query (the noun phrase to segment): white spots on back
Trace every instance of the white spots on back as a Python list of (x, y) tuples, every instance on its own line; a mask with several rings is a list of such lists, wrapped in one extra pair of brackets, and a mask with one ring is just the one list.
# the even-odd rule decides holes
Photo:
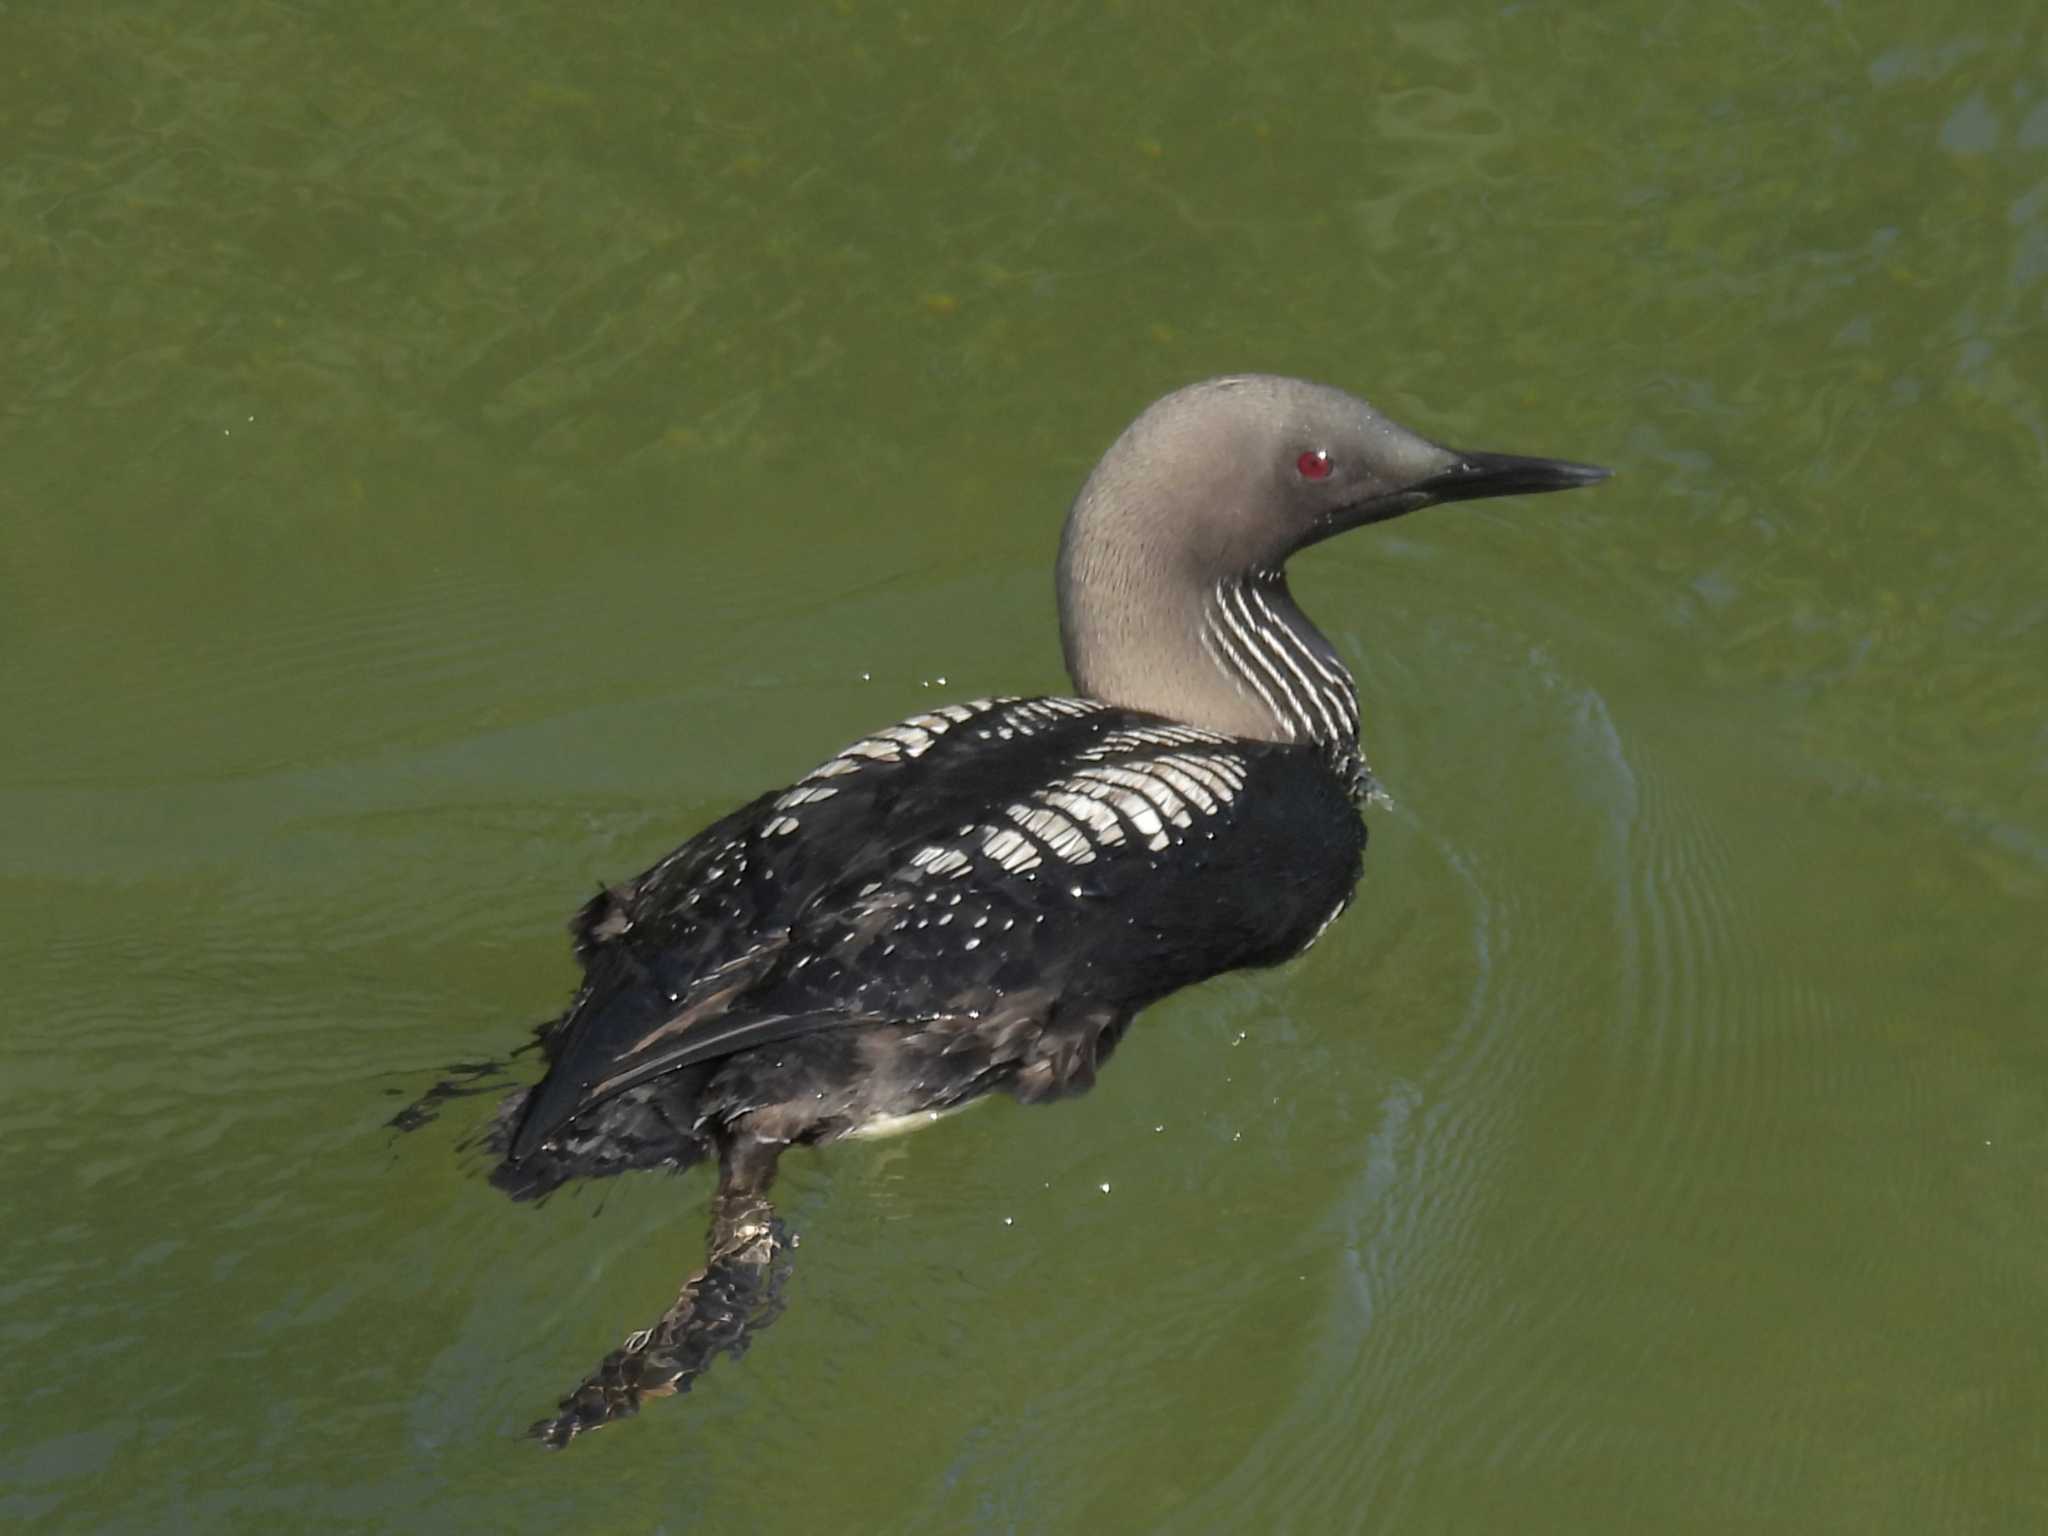
[(1123, 826), (1115, 811), (1099, 799), (1057, 785), (1042, 792), (1041, 798), (1048, 804), (1066, 812), (1086, 826), (1091, 841), (1098, 847), (1113, 847), (1124, 840)]
[(1235, 753), (1174, 753), (1154, 760), (1154, 766), (1186, 775), (1201, 784), (1223, 804), (1229, 803), (1243, 790), (1245, 783), (1245, 760)]
[(1076, 717), (1099, 712), (1108, 707), (1099, 701), (1060, 696), (1054, 696), (1027, 701), (1026, 709), (1051, 717)]
[(912, 879), (939, 877), (963, 878), (972, 872), (977, 854), (1005, 875), (1031, 875), (1044, 866), (1082, 866), (1110, 856), (1127, 846), (1151, 853), (1164, 852), (1204, 820), (1227, 817), (1247, 782), (1248, 762), (1228, 738), (1194, 728), (1163, 724), (1111, 731), (1078, 753), (1041, 788), (1001, 808), (1000, 815), (960, 828), (956, 841), (928, 844), (911, 855), (904, 873)]
[(1013, 828), (1004, 827), (990, 830), (981, 845), (981, 852), (993, 860), (1007, 873), (1023, 873), (1036, 868), (1041, 863), (1036, 847), (1021, 833)]
[(997, 726), (997, 733), (1003, 740), (1018, 736), (1031, 737), (1066, 720), (1100, 712), (1110, 707), (1098, 701), (1063, 697), (1047, 697), (1034, 699), (1005, 701), (1010, 705)]
[(931, 876), (960, 875), (972, 865), (968, 855), (958, 849), (935, 845), (927, 845), (911, 857), (910, 867), (921, 869)]
[(945, 705), (915, 715), (854, 742), (807, 774), (796, 788), (803, 791), (824, 781), (856, 773), (872, 764), (895, 765), (916, 760), (931, 750), (942, 736), (960, 726), (976, 723), (976, 738), (1009, 740), (1036, 735), (1066, 720), (1103, 711), (1111, 707), (1094, 700), (1057, 697), (1026, 699), (1004, 696)]
[(1218, 802), (1205, 785), (1167, 757), (1151, 761), (1147, 766), (1149, 771), (1162, 777), (1182, 796), (1190, 802), (1204, 815), (1214, 815)]
[[(775, 810), (784, 812), (832, 797), (841, 787), (826, 782), (858, 773), (873, 765), (896, 766), (921, 758), (954, 728), (976, 723), (975, 738), (1009, 740), (1037, 735), (1067, 720), (1103, 711), (1111, 707), (1094, 700), (1057, 697), (1027, 699), (1005, 696), (945, 705), (914, 715), (852, 743), (806, 775), (775, 802)], [(1095, 750), (1121, 751), (1137, 745), (1168, 745), (1214, 740), (1208, 733), (1163, 725), (1158, 732), (1111, 733)], [(769, 836), (782, 828), (783, 816), (762, 829)], [(1116, 744), (1118, 736), (1130, 738), (1128, 745)]]
[(1080, 816), (1099, 839), (1108, 840), (1102, 829), (1108, 825), (1129, 830), (1150, 851), (1161, 851), (1178, 840), (1173, 832), (1193, 829), (1198, 819), (1226, 816), (1247, 782), (1247, 762), (1226, 737), (1192, 727), (1164, 724), (1112, 732), (1083, 756), (1089, 763), (1049, 787), (1042, 797), (1070, 812), (1081, 811), (1077, 801), (1093, 807)]
[(830, 798), (838, 793), (838, 789), (828, 785), (802, 784), (782, 794), (775, 803), (777, 810), (787, 810), (809, 803), (814, 803)]
[[(1010, 782), (1028, 752), (1042, 753), (1043, 777), (1036, 789), (992, 802), (899, 855), (888, 876), (867, 883), (857, 899), (865, 901), (888, 887), (926, 891), (920, 905), (959, 906), (959, 892), (968, 892), (970, 908), (962, 914), (960, 944), (977, 948), (990, 915), (971, 911), (978, 904), (971, 878), (1036, 880), (1041, 870), (1056, 872), (1116, 860), (1147, 860), (1194, 838), (1213, 836), (1231, 818), (1249, 779), (1250, 763), (1241, 743), (1219, 733), (1163, 720), (1147, 721), (1091, 699), (999, 698), (939, 706), (855, 741), (780, 796), (757, 835), (779, 837), (798, 830), (793, 810), (831, 800), (866, 770), (908, 765), (932, 752), (947, 733), (966, 729), (965, 751), (1001, 755)], [(891, 931), (937, 933), (949, 926), (950, 910), (901, 914)], [(832, 809), (845, 818), (865, 807), (864, 795)], [(947, 761), (946, 774), (974, 770), (971, 758)], [(1024, 742), (1057, 732), (1058, 736), (1037, 746)], [(1078, 723), (1107, 713), (1108, 721)]]
[(1195, 815), (1214, 816), (1229, 806), (1245, 785), (1245, 760), (1230, 749), (1230, 738), (1195, 727), (1163, 723), (1111, 732), (1081, 757), (1100, 766), (1081, 770), (1068, 787), (1113, 806), (1143, 832), (1151, 848), (1161, 848), (1160, 831), (1151, 824), (1160, 817), (1185, 830)]
[(1174, 794), (1170, 786), (1157, 777), (1125, 767), (1095, 766), (1082, 770), (1056, 787), (1095, 799), (1137, 833), (1151, 850), (1165, 849), (1172, 840), (1166, 832), (1163, 817), (1176, 817), (1176, 824), (1184, 828), (1191, 824), (1184, 801)]
[(928, 751), (936, 739), (936, 735), (922, 724), (904, 723), (881, 730), (867, 741), (876, 743), (895, 742), (902, 750), (901, 755), (914, 760)]
[(1007, 806), (1005, 814), (1030, 836), (1046, 845), (1054, 858), (1073, 863), (1090, 863), (1095, 857), (1093, 841), (1083, 827), (1056, 809), (1042, 803), (1035, 806), (1026, 803)]
[(1162, 722), (1158, 724), (1124, 729), (1107, 733), (1096, 743), (1081, 754), (1083, 758), (1093, 761), (1164, 748), (1200, 747), (1224, 747), (1230, 745), (1230, 738), (1201, 728)]
[(1018, 701), (1006, 697), (951, 704), (916, 714), (848, 745), (800, 781), (799, 790), (826, 780), (857, 772), (871, 764), (893, 765), (917, 759), (930, 750), (940, 737), (958, 726), (1008, 709)]
[(838, 756), (844, 759), (896, 762), (901, 760), (903, 755), (900, 743), (877, 734), (851, 744)]

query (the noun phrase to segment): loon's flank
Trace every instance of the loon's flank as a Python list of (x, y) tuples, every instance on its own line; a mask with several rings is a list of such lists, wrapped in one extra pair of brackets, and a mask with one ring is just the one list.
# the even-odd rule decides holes
[(1274, 965), (1304, 951), (1353, 898), (1365, 844), (1358, 696), (1343, 660), (1290, 597), (1285, 562), (1321, 539), (1442, 502), (1585, 487), (1608, 473), (1584, 464), (1442, 448), (1337, 389), (1277, 376), (1240, 376), (1200, 382), (1156, 401), (1117, 439), (1085, 482), (1067, 517), (1056, 569), (1061, 636), (1075, 695), (949, 703), (880, 730), (710, 826), (631, 882), (601, 892), (572, 921), (583, 981), (566, 1013), (539, 1032), (547, 1075), (506, 1102), (491, 1133), (497, 1186), (523, 1200), (575, 1179), (716, 1160), (707, 1261), (657, 1323), (628, 1337), (533, 1432), (554, 1446), (689, 1385), (720, 1351), (737, 1353), (778, 1308), (789, 1240), (767, 1197), (781, 1152), (924, 1118), (997, 1090), (1034, 1103), (1085, 1091), (1140, 1009), (1178, 989), (1234, 968)]

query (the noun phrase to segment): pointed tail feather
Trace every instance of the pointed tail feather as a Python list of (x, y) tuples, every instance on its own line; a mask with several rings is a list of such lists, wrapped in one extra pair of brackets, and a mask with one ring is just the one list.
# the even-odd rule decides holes
[[(489, 1093), (500, 1087), (513, 1063), (521, 1056), (539, 1046), (538, 1038), (504, 1056), (451, 1064), (444, 1070), (446, 1074), (387, 1120), (386, 1127), (403, 1132), (415, 1131), (437, 1119), (442, 1106), (450, 1100)], [(402, 1089), (386, 1090), (395, 1095)]]
[(602, 1103), (523, 1155), (512, 1155), (513, 1131), (528, 1114), (532, 1090), (522, 1090), (506, 1098), (482, 1139), (500, 1159), (489, 1175), (491, 1184), (517, 1201), (541, 1199), (572, 1179), (599, 1179), (638, 1169), (687, 1170), (710, 1155), (713, 1145), (700, 1125), (699, 1098), (707, 1071), (688, 1068)]

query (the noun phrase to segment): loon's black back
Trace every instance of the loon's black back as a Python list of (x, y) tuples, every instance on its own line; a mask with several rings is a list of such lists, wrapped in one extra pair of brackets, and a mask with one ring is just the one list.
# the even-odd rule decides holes
[[(754, 1108), (717, 1091), (721, 1063), (822, 1032), (858, 1030), (881, 1052), (893, 1031), (923, 1064), (921, 1093), (901, 1083), (791, 1129), (795, 1140), (819, 1140), (861, 1129), (854, 1116), (888, 1117), (948, 1106), (998, 1086), (1031, 1100), (1083, 1087), (1134, 1011), (1178, 988), (1235, 967), (1277, 963), (1302, 950), (1351, 897), (1366, 837), (1353, 800), (1356, 768), (1312, 747), (1243, 741), (1083, 699), (1053, 698), (947, 705), (855, 743), (788, 789), (765, 795), (705, 830), (637, 879), (590, 902), (574, 925), (587, 980), (568, 1014), (545, 1037), (550, 1073), (525, 1106), (501, 1182), (540, 1189), (562, 1177), (691, 1160), (689, 1146), (663, 1148), (646, 1115), (650, 1099), (685, 1144), (710, 1120)], [(554, 1138), (575, 1152), (540, 1169), (522, 1168)], [(629, 1092), (665, 1077), (666, 1091)]]

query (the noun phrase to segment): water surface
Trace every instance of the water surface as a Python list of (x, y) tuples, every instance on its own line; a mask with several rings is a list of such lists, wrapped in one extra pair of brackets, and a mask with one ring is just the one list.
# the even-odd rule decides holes
[[(1344, 21), (1307, 9), (795, 5), (769, 15), (636, 4), (573, 12), (116, 2), (12, 14), (0, 171), (0, 829), (0, 1097), (10, 1153), (0, 1265), (0, 1515), (57, 1529), (1157, 1531), (2022, 1531), (2048, 1526), (2048, 724), (2048, 45), (2026, 8), (1393, 5)], [(517, 1434), (627, 1329), (654, 1315), (699, 1254), (705, 1181), (637, 1178), (529, 1210), (501, 1202), (458, 1148), (482, 1103), (401, 1139), (383, 1121), (445, 1063), (502, 1049), (562, 1002), (574, 976), (559, 923), (588, 890), (868, 728), (941, 699), (1062, 687), (1048, 576), (1061, 511), (1098, 451), (1156, 393), (1244, 367), (1328, 378), (1443, 440), (1616, 464), (1598, 493), (1439, 511), (1315, 550), (1294, 583), (1360, 676), (1369, 751), (1386, 786), (1360, 903), (1301, 964), (1212, 984), (1150, 1012), (1088, 1099), (1037, 1112), (1002, 1103), (901, 1141), (788, 1158), (783, 1204), (804, 1238), (788, 1316), (692, 1397), (548, 1457)]]

